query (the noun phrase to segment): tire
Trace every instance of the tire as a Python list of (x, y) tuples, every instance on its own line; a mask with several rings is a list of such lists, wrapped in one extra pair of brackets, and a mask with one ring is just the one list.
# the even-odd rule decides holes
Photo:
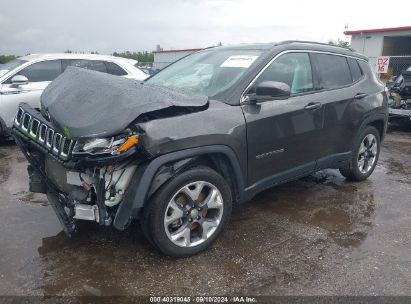
[[(349, 180), (354, 181), (362, 181), (368, 178), (373, 172), (378, 161), (380, 150), (380, 136), (378, 131), (375, 127), (371, 126), (367, 126), (359, 135), (356, 140), (353, 149), (352, 148), (353, 154), (350, 163), (346, 166), (339, 169), (341, 174)], [(367, 146), (367, 142), (371, 141), (369, 148)], [(363, 151), (365, 147), (366, 151)]]
[(232, 196), (230, 188), (222, 176), (215, 171), (206, 167), (194, 167), (179, 174), (160, 188), (153, 196), (145, 209), (141, 224), (147, 238), (159, 251), (168, 256), (180, 258), (195, 255), (208, 248), (222, 232), (229, 221), (232, 209)]

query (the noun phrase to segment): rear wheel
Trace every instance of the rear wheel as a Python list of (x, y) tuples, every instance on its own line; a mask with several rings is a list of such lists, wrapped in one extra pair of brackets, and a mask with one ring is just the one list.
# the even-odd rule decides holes
[(167, 255), (175, 257), (183, 257), (196, 254), (208, 248), (215, 240), (225, 227), (231, 215), (232, 201), (230, 188), (221, 175), (208, 168), (193, 168), (178, 175), (161, 188), (152, 198), (147, 209), (142, 223), (147, 237), (160, 251)]
[(367, 179), (371, 175), (374, 170), (377, 163), (379, 157), (380, 147), (380, 136), (378, 130), (372, 126), (368, 126), (360, 135), (357, 140), (353, 149), (353, 155), (350, 164), (340, 169), (341, 174), (348, 179), (354, 181), (361, 181)]

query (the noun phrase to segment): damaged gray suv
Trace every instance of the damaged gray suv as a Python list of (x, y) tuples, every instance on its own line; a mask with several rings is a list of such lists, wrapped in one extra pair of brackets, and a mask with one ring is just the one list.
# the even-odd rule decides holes
[(134, 220), (138, 220), (148, 240), (165, 255), (180, 257), (196, 254), (210, 246), (228, 223), (233, 205), (247, 201), (265, 189), (312, 173), (325, 168), (337, 168), (347, 178), (358, 182), (371, 176), (379, 157), (380, 143), (386, 131), (388, 111), (384, 86), (377, 81), (369, 66), (367, 58), (350, 50), (316, 43), (289, 41), (280, 43), (217, 47), (199, 51), (176, 62), (142, 83), (97, 72), (73, 68), (69, 68), (46, 89), (41, 98), (41, 109), (35, 109), (24, 103), (20, 105), (12, 131), (16, 141), (29, 161), (30, 191), (46, 194), (67, 235), (75, 233), (77, 220), (86, 220), (123, 230)]

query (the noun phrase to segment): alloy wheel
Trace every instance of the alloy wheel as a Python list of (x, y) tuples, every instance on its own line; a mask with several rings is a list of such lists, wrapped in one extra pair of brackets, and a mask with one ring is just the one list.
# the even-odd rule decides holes
[(372, 134), (367, 134), (362, 141), (359, 149), (358, 156), (358, 165), (359, 171), (363, 174), (367, 174), (373, 167), (375, 163), (377, 157), (378, 147), (378, 142), (376, 137)]
[(202, 181), (197, 181), (186, 185), (177, 191), (167, 205), (164, 216), (164, 226), (167, 236), (171, 242), (180, 247), (192, 247), (197, 246), (209, 239), (216, 231), (221, 222), (224, 209), (223, 199), (221, 193), (216, 186), (208, 182)]

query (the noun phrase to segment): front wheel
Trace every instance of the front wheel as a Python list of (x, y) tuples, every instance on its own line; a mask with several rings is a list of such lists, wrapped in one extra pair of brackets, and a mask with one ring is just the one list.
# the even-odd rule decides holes
[(225, 227), (231, 215), (232, 203), (232, 198), (230, 189), (224, 178), (215, 171), (208, 168), (192, 168), (180, 174), (159, 189), (150, 201), (144, 215), (142, 224), (147, 238), (164, 254), (175, 257), (183, 257), (196, 254), (208, 248), (215, 240)]
[(353, 155), (350, 164), (340, 169), (341, 174), (348, 179), (354, 181), (361, 181), (367, 179), (371, 175), (375, 168), (379, 157), (380, 149), (380, 136), (378, 130), (372, 126), (368, 126), (360, 135), (357, 140), (353, 149)]

